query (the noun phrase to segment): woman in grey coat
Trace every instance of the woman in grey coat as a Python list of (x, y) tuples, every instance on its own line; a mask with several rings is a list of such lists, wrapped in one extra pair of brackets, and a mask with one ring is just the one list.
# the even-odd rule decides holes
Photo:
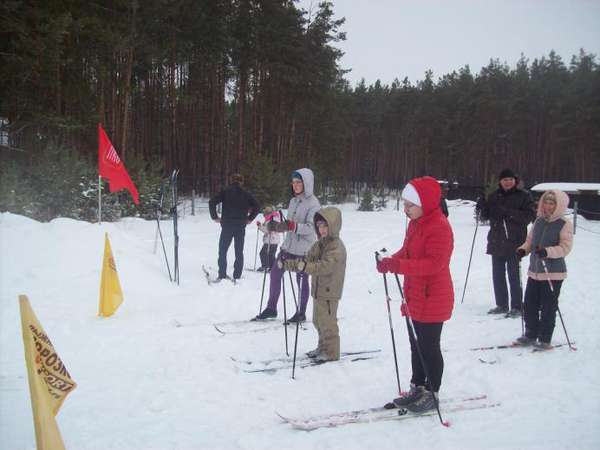
[[(261, 320), (277, 317), (277, 306), (281, 289), (281, 280), (286, 270), (278, 267), (277, 260), (284, 261), (288, 259), (298, 259), (304, 257), (312, 245), (317, 239), (314, 226), (314, 216), (321, 207), (319, 202), (313, 192), (314, 186), (314, 174), (309, 168), (302, 168), (292, 173), (291, 182), (293, 196), (289, 203), (287, 220), (280, 222), (269, 222), (269, 229), (279, 232), (285, 232), (286, 235), (279, 254), (271, 268), (270, 275), (270, 291), (267, 307), (254, 319)], [(297, 273), (296, 276), (300, 297), (299, 311), (291, 318), (288, 322), (306, 321), (305, 316), (309, 295), (308, 273)]]
[(569, 203), (569, 198), (567, 194), (557, 189), (552, 189), (544, 193), (539, 200), (537, 218), (527, 236), (525, 243), (517, 249), (517, 257), (522, 259), (527, 253), (531, 255), (526, 289), (524, 306), (525, 334), (517, 339), (516, 343), (523, 345), (533, 345), (542, 350), (552, 349), (551, 341), (555, 325), (556, 313), (558, 309), (558, 299), (562, 284), (567, 276), (567, 270), (565, 258), (572, 249), (573, 241), (573, 223), (564, 216)]

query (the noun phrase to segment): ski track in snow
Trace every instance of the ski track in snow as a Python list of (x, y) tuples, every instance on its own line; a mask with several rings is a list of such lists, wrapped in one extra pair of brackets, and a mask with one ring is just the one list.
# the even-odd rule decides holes
[[(339, 312), (342, 351), (382, 349), (377, 358), (349, 364), (328, 364), (296, 372), (294, 381), (287, 369), (271, 374), (247, 373), (230, 358), (261, 361), (285, 356), (284, 327), (252, 333), (222, 335), (213, 328), (214, 323), (249, 319), (258, 313), (263, 274), (244, 271), (241, 282), (208, 286), (200, 266), (216, 267), (219, 226), (210, 220), (206, 207), (179, 219), (181, 286), (169, 282), (160, 240), (153, 254), (157, 222), (128, 218), (116, 223), (91, 224), (62, 218), (44, 224), (5, 212), (0, 215), (0, 448), (35, 449), (35, 437), (24, 357), (17, 295), (25, 294), (78, 387), (68, 396), (56, 418), (67, 448), (83, 450), (176, 449), (261, 449), (279, 447), (290, 449), (399, 449), (600, 449), (600, 432), (596, 422), (600, 411), (600, 341), (598, 337), (600, 274), (600, 235), (577, 230), (572, 253), (567, 258), (569, 276), (562, 288), (560, 306), (571, 341), (577, 342), (578, 352), (562, 347), (549, 352), (531, 353), (518, 348), (472, 352), (469, 348), (508, 344), (521, 333), (521, 320), (496, 320), (485, 313), (494, 305), (490, 257), (485, 254), (487, 226), (479, 226), (464, 304), (460, 304), (474, 230), (472, 202), (450, 201), (450, 219), (456, 240), (451, 264), (456, 301), (452, 319), (444, 325), (442, 338), (445, 366), (441, 397), (464, 397), (483, 392), (501, 407), (444, 415), (453, 424), (450, 428), (441, 427), (436, 416), (410, 421), (384, 421), (302, 433), (282, 423), (275, 411), (291, 418), (380, 406), (398, 395), (382, 276), (375, 271), (373, 252), (385, 247), (392, 253), (402, 245), (406, 218), (392, 207), (380, 212), (357, 212), (355, 204), (344, 204), (342, 236), (348, 251), (346, 282)], [(109, 236), (125, 298), (119, 310), (110, 318), (97, 318), (99, 284), (105, 231)], [(394, 278), (388, 276), (401, 384), (406, 391), (410, 375), (410, 356), (405, 324), (399, 313), (399, 296)], [(299, 335), (298, 356), (316, 347), (316, 333), (309, 322)], [(253, 267), (257, 229), (251, 225), (246, 230), (245, 267)], [(172, 272), (173, 268), (173, 233), (171, 221), (163, 220), (160, 224)], [(566, 342), (558, 316), (553, 341)], [(581, 217), (577, 221), (586, 228), (600, 230), (600, 226)], [(295, 327), (288, 329), (288, 350), (293, 353)], [(233, 245), (228, 256), (230, 276), (233, 262)], [(525, 287), (527, 263), (521, 265)], [(284, 316), (280, 299), (279, 320)], [(312, 318), (312, 299), (307, 314)]]

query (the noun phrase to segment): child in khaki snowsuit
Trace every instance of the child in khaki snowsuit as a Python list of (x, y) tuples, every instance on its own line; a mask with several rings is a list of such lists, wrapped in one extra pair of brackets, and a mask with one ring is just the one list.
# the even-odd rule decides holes
[(311, 293), (314, 299), (313, 306), (313, 323), (318, 333), (319, 338), (317, 348), (307, 353), (311, 357), (323, 362), (338, 360), (340, 356), (340, 341), (337, 314), (338, 305), (342, 295), (346, 265), (346, 249), (339, 235), (342, 223), (341, 211), (334, 207), (325, 207), (315, 214), (314, 219), (315, 228), (319, 239), (310, 249), (304, 259), (289, 259), (283, 262), (285, 269), (300, 272), (305, 272), (311, 275)]

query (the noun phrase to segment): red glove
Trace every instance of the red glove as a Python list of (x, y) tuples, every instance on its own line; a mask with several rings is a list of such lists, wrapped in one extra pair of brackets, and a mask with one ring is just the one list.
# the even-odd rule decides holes
[(256, 221), (256, 225), (259, 226), (261, 225), (260, 221)]
[(403, 302), (401, 305), (400, 310), (402, 316), (409, 316), (409, 309), (407, 304)]
[(379, 273), (383, 273), (390, 272), (391, 265), (392, 261), (392, 259), (388, 257), (386, 257), (381, 259), (381, 260), (377, 262), (377, 270)]
[(288, 220), (287, 223), (288, 230), (292, 232), (295, 232), (297, 228), (297, 224), (294, 221)]

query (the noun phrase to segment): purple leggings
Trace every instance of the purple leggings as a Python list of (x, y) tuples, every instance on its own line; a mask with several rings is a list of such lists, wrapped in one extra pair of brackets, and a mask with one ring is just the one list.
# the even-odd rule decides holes
[[(302, 256), (295, 255), (282, 251), (281, 251), (271, 267), (270, 276), (270, 289), (267, 307), (272, 310), (277, 311), (277, 304), (279, 299), (283, 277), (286, 271), (278, 267), (277, 262), (279, 260), (302, 258)], [(301, 273), (296, 273), (296, 280), (300, 294), (300, 301), (299, 312), (305, 315), (309, 296), (309, 291), (308, 274), (303, 272)], [(289, 286), (289, 277), (287, 280)]]

